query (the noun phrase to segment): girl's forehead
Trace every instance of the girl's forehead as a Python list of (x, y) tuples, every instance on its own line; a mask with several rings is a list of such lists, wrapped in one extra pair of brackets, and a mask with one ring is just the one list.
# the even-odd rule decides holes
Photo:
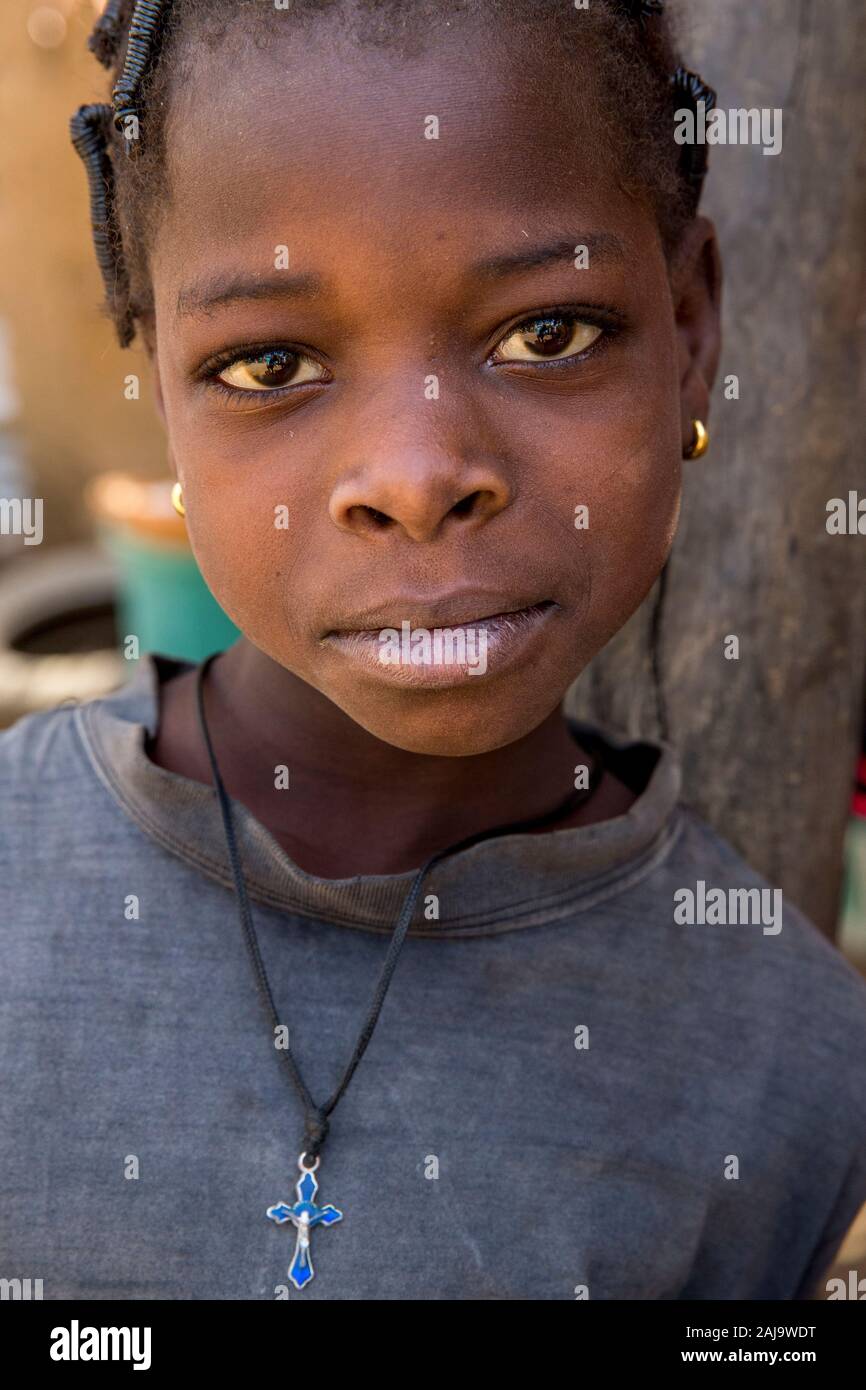
[(344, 37), (325, 44), (313, 34), (265, 50), (221, 48), (198, 56), (191, 76), (173, 96), (167, 143), (170, 194), (154, 252), (154, 273), (176, 258), (254, 239), (264, 247), (300, 241), (373, 241), (410, 252), (416, 236), (439, 238), (444, 227), (451, 246), (489, 244), (499, 226), (506, 241), (517, 224), (611, 228), (627, 241), (637, 219), (642, 236), (649, 218), (621, 188), (610, 136), (595, 110), (591, 80), (575, 85), (555, 52), (528, 65), (502, 37), (482, 41), (469, 28), (427, 44), (422, 52), (407, 59), (390, 50), (354, 46)]

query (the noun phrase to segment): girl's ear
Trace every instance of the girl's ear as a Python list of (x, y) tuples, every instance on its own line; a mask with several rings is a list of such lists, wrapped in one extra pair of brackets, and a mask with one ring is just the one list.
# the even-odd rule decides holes
[(722, 278), (721, 262), (714, 224), (708, 219), (699, 215), (690, 225), (675, 256), (672, 272), (672, 290), (679, 345), (680, 382), (683, 452), (687, 450), (693, 438), (693, 420), (707, 423), (711, 390), (718, 368), (721, 346), (720, 313)]

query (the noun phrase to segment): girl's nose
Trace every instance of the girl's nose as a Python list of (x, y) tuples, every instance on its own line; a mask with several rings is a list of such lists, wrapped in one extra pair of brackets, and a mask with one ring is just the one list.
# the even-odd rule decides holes
[(395, 377), (368, 395), (333, 460), (336, 465), (329, 501), (330, 517), (339, 528), (360, 536), (391, 532), (417, 542), (429, 542), (451, 528), (474, 529), (491, 520), (512, 503), (514, 484), (494, 423), (468, 392), (453, 395), (449, 401), (420, 399), (414, 382)]
[(382, 454), (336, 481), (329, 500), (330, 517), (340, 529), (359, 535), (399, 530), (412, 541), (427, 542), (437, 538), (448, 527), (477, 527), (504, 510), (511, 502), (511, 488), (502, 471), (492, 462), (464, 463), (436, 449), (405, 448), (396, 454)]

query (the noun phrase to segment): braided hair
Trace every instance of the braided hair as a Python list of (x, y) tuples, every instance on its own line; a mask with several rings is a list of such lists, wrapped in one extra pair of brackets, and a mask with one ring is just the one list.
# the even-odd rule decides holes
[(113, 88), (111, 105), (91, 104), (80, 107), (69, 122), (72, 143), (84, 163), (89, 183), (92, 232), (98, 264), (102, 275), (108, 309), (114, 321), (121, 347), (129, 346), (135, 335), (135, 312), (130, 291), (130, 282), (117, 215), (115, 165), (110, 153), (112, 127), (124, 136), (126, 156), (131, 156), (140, 133), (137, 101), (143, 77), (156, 58), (157, 40), (169, 0), (109, 0), (87, 43), (101, 64), (111, 70), (123, 48), (124, 59)]
[[(173, 48), (200, 30), (220, 39), (230, 21), (241, 17), (263, 23), (287, 19), (287, 11), (277, 11), (271, 0), (109, 0), (89, 39), (89, 48), (114, 77), (110, 102), (82, 106), (71, 119), (71, 139), (85, 166), (89, 183), (92, 232), (108, 310), (123, 348), (133, 341), (137, 326), (153, 309), (145, 251), (153, 229), (146, 208), (156, 206), (165, 161), (163, 147)], [(673, 140), (673, 112), (684, 107), (696, 110), (700, 100), (709, 111), (716, 102), (712, 90), (679, 62), (664, 0), (594, 0), (593, 10), (570, 12), (572, 44), (574, 18), (593, 25), (603, 62), (608, 120), (626, 126), (626, 146), (634, 146), (632, 175), (650, 187), (666, 249), (671, 250), (697, 209), (707, 168), (707, 145), (676, 145)], [(566, 7), (550, 10), (539, 0), (354, 0), (362, 9), (399, 11), (413, 18), (412, 5), (427, 12), (446, 7), (466, 11), (478, 9), (510, 18), (527, 9), (541, 11), (562, 29)], [(293, 0), (292, 14), (303, 19), (339, 7), (342, 0)]]

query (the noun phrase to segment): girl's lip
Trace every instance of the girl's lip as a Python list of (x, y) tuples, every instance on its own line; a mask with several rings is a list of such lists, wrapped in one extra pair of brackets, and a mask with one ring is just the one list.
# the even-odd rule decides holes
[(479, 680), (490, 674), (497, 674), (526, 656), (558, 605), (547, 600), (524, 608), (498, 613), (464, 623), (428, 628), (404, 618), (397, 626), (355, 631), (335, 631), (328, 634), (324, 642), (354, 664), (387, 683), (403, 687), (448, 688)]

